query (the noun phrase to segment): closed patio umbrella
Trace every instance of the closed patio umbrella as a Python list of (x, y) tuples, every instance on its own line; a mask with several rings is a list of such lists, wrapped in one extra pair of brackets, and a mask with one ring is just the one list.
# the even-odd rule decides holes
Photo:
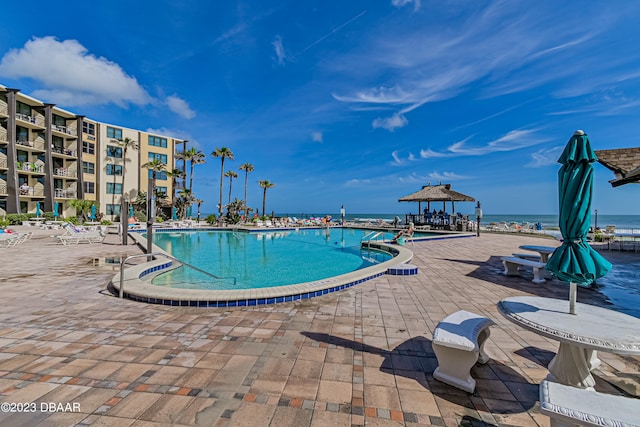
[(575, 315), (575, 305), (577, 290), (576, 285), (587, 287), (596, 279), (605, 275), (610, 271), (612, 265), (591, 247), (586, 240), (591, 220), (591, 210), (593, 171), (592, 163), (596, 162), (597, 158), (591, 147), (587, 136), (582, 130), (577, 130), (569, 141), (558, 161), (562, 165), (558, 173), (559, 207), (559, 225), (563, 240), (562, 245), (556, 249), (546, 265), (546, 269), (556, 275), (559, 279), (570, 283), (570, 313)]
[(42, 213), (40, 206), (40, 202), (36, 202), (36, 208), (35, 213), (36, 217), (40, 217)]
[(58, 208), (59, 204), (60, 203), (56, 202), (54, 204), (53, 213), (53, 217), (56, 218), (59, 216)]
[(96, 219), (96, 207), (97, 206), (93, 205), (91, 207), (91, 213), (89, 217), (92, 221)]
[(129, 204), (129, 216), (130, 218), (135, 216), (134, 213), (134, 209), (133, 204)]
[(177, 211), (175, 207), (172, 207), (172, 220), (177, 220)]

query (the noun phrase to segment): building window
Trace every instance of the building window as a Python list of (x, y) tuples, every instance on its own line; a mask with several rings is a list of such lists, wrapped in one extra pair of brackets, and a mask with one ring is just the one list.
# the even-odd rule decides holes
[(52, 124), (55, 126), (61, 126), (66, 127), (66, 122), (65, 118), (55, 114), (53, 114), (52, 119)]
[(108, 146), (107, 147), (107, 156), (117, 158), (122, 158), (123, 156), (123, 151), (122, 147)]
[(111, 175), (122, 176), (122, 173), (123, 169), (122, 165), (107, 164), (106, 167), (106, 171), (107, 175)]
[(87, 194), (94, 194), (95, 192), (95, 183), (93, 182), (88, 182), (84, 181), (83, 184), (84, 193)]
[(166, 148), (167, 146), (167, 139), (165, 138), (154, 136), (149, 136), (148, 138), (149, 144), (150, 146), (154, 146)]
[(18, 142), (28, 143), (29, 134), (29, 131), (26, 127), (16, 126), (16, 138)]
[(168, 158), (166, 154), (161, 154), (157, 153), (149, 152), (148, 157), (148, 161), (150, 162), (154, 160), (158, 160), (162, 163), (166, 165), (168, 164)]
[(90, 162), (87, 162), (83, 161), (82, 163), (83, 171), (84, 173), (91, 174), (95, 174), (95, 164)]
[(16, 104), (17, 113), (22, 115), (31, 116), (32, 108), (27, 104), (17, 101)]
[(56, 136), (52, 136), (52, 147), (53, 151), (57, 153), (62, 154), (64, 153), (64, 139), (60, 137)]
[(156, 192), (159, 194), (165, 194), (163, 195), (167, 196), (167, 187), (165, 186), (157, 186), (156, 188)]
[(122, 129), (115, 128), (111, 127), (107, 127), (107, 137), (113, 139), (121, 140), (122, 138)]
[(122, 184), (120, 183), (107, 183), (106, 188), (107, 190), (107, 194), (122, 194)]
[[(165, 171), (157, 171), (156, 174), (156, 179), (159, 180), (167, 180), (167, 176)], [(148, 172), (148, 177), (149, 179), (153, 179), (153, 170), (149, 169)]]
[(95, 136), (95, 124), (84, 121), (83, 121), (83, 132), (89, 135)]
[(106, 215), (119, 215), (121, 210), (121, 205), (119, 204), (106, 204)]
[(83, 141), (82, 144), (82, 149), (83, 153), (91, 154), (91, 155), (95, 154), (95, 144), (90, 142)]

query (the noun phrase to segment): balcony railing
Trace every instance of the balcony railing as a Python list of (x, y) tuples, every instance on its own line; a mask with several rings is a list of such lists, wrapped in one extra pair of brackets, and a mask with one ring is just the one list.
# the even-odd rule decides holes
[(21, 146), (29, 147), (44, 151), (44, 140), (40, 138), (31, 139), (21, 138), (20, 138), (16, 140), (17, 145), (23, 145)]
[(21, 197), (22, 196), (43, 197), (44, 197), (44, 190), (40, 188), (37, 189), (33, 187), (21, 186), (19, 192)]
[(4, 158), (0, 158), (0, 169), (6, 169), (8, 168), (7, 163), (7, 159), (3, 157)]
[(54, 190), (54, 194), (55, 198), (72, 198), (76, 197), (77, 191), (76, 189), (70, 188), (64, 189), (58, 188)]
[(54, 153), (62, 154), (70, 156), (75, 156), (76, 154), (76, 150), (67, 149), (62, 147), (55, 146), (51, 148)]
[(16, 113), (16, 118), (23, 121), (34, 124), (42, 126), (42, 125), (38, 117), (34, 116), (32, 116), (20, 113)]
[(77, 173), (75, 168), (56, 168), (54, 171), (54, 175), (66, 177), (70, 177), (75, 178), (77, 177)]
[(0, 105), (0, 114), (4, 115), (8, 115), (8, 106), (4, 104), (2, 105)]
[(31, 162), (18, 162), (18, 170), (21, 171), (25, 171), (35, 173), (44, 174), (44, 165), (38, 164)]
[(77, 136), (77, 132), (76, 129), (67, 127), (68, 126), (52, 125), (52, 128), (57, 131), (70, 135), (75, 136)]
[(7, 195), (7, 185), (4, 183), (0, 183), (0, 195)]

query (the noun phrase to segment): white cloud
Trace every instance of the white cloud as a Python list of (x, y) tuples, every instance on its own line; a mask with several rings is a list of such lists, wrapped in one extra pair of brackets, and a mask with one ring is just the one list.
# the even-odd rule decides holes
[(513, 130), (498, 138), (483, 145), (477, 146), (468, 146), (467, 142), (471, 139), (470, 137), (452, 144), (443, 151), (438, 152), (431, 149), (423, 150), (420, 153), (422, 158), (448, 157), (471, 156), (480, 156), (497, 152), (507, 152), (516, 150), (538, 144), (550, 140), (547, 138), (542, 138), (534, 136), (535, 130)]
[(285, 51), (282, 41), (282, 37), (278, 35), (277, 35), (272, 43), (272, 45), (274, 48), (277, 59), (278, 64), (282, 66), (284, 62), (287, 57)]
[(87, 49), (76, 40), (59, 41), (53, 36), (34, 38), (26, 43), (23, 48), (11, 50), (5, 54), (0, 63), (0, 76), (12, 78), (29, 78), (42, 83), (46, 87), (33, 92), (34, 96), (59, 104), (74, 106), (113, 103), (123, 107), (129, 104), (145, 105), (152, 102), (152, 99), (144, 88), (139, 84), (135, 78), (126, 74), (119, 65), (103, 57), (98, 57), (89, 53)]
[(396, 8), (401, 8), (407, 5), (408, 4), (414, 3), (414, 11), (416, 11), (420, 9), (421, 4), (421, 0), (392, 0), (391, 2), (393, 6), (398, 7)]
[(404, 162), (399, 158), (397, 149), (390, 154), (393, 158), (394, 159), (393, 162), (390, 163), (393, 165), (398, 166), (403, 164)]
[(322, 132), (313, 132), (311, 135), (312, 141), (320, 143), (324, 142), (323, 141), (323, 136)]
[(401, 128), (407, 125), (408, 121), (405, 116), (399, 114), (395, 114), (391, 116), (386, 118), (377, 118), (373, 120), (372, 124), (373, 128), (383, 128), (389, 131), (393, 132), (397, 128)]
[(174, 95), (167, 97), (165, 101), (170, 110), (174, 112), (182, 117), (186, 119), (191, 119), (195, 117), (196, 113), (192, 110), (187, 102), (180, 98)]
[(447, 182), (459, 180), (469, 179), (472, 177), (457, 174), (453, 172), (444, 172), (440, 173), (440, 172), (435, 171), (428, 174), (428, 178), (434, 180), (441, 182)]
[(527, 167), (542, 167), (551, 165), (556, 164), (561, 154), (564, 147), (562, 146), (556, 146), (554, 147), (541, 149), (531, 154), (532, 161), (525, 166)]
[(371, 184), (372, 181), (369, 179), (351, 179), (347, 181), (346, 181), (344, 185), (344, 186), (349, 187), (354, 187), (365, 186)]

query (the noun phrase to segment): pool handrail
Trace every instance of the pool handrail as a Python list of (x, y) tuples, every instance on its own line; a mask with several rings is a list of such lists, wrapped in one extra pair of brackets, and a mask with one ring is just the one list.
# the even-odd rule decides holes
[(119, 298), (124, 298), (124, 267), (128, 260), (135, 258), (144, 257), (150, 258), (156, 256), (163, 256), (179, 263), (187, 266), (192, 268), (201, 273), (214, 278), (218, 280), (222, 280), (233, 279), (233, 285), (236, 285), (236, 277), (220, 277), (212, 274), (192, 265), (179, 260), (174, 257), (162, 252), (156, 252), (154, 253), (149, 253), (133, 255), (128, 256), (122, 260), (120, 267), (120, 279)]

